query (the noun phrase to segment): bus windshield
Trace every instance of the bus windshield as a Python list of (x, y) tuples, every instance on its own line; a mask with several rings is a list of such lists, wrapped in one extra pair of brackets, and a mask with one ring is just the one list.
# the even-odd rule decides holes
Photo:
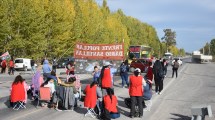
[(173, 54), (171, 53), (165, 53), (164, 56), (166, 59), (172, 59)]

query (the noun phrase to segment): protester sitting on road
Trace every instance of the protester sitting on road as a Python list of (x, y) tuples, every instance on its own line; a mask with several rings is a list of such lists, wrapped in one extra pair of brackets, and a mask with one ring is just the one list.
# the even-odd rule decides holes
[(48, 77), (51, 73), (51, 70), (52, 72), (50, 65), (49, 67), (49, 63), (48, 60), (44, 60), (42, 70), (43, 68), (43, 76), (44, 80), (47, 80), (47, 75)]
[(107, 96), (106, 94), (103, 98), (103, 105), (104, 107), (102, 111), (103, 111), (101, 117), (102, 119), (106, 120), (115, 119), (120, 117), (120, 114), (117, 108), (117, 104), (118, 104), (117, 98), (114, 94), (114, 93), (113, 89), (109, 88), (107, 90)]
[(36, 95), (38, 92), (42, 84), (43, 82), (44, 84), (43, 76), (41, 76), (41, 72), (39, 70), (37, 71), (36, 72), (32, 78), (31, 85), (32, 99), (36, 99), (34, 98), (38, 95)]
[(162, 89), (163, 91), (163, 81), (164, 77), (162, 64), (161, 64), (160, 60), (156, 60), (153, 66), (153, 71), (155, 83), (155, 90), (156, 94), (159, 94), (160, 96)]
[(178, 75), (178, 70), (179, 66), (178, 59), (175, 59), (175, 60), (172, 65), (172, 79), (174, 77), (174, 73), (176, 73), (176, 79)]
[(80, 90), (76, 88), (76, 83), (77, 81), (76, 76), (71, 76), (68, 80), (63, 82), (60, 78), (59, 80), (59, 77), (57, 77), (58, 81), (58, 84), (62, 86), (68, 87), (72, 87), (73, 88), (73, 92), (75, 99), (74, 106), (72, 107), (77, 107), (78, 100), (81, 94), (80, 93), (81, 91)]
[(26, 103), (27, 103), (27, 91), (29, 88), (29, 87), (25, 81), (25, 79), (23, 79), (21, 75), (19, 75), (15, 77), (15, 79), (12, 84), (11, 89), (11, 95), (10, 97), (12, 105), (14, 102), (18, 102), (16, 101), (21, 99), (19, 98), (26, 98), (22, 100), (24, 101), (20, 101)]
[(55, 82), (57, 82), (53, 79), (48, 79), (40, 86), (45, 87), (49, 87), (50, 88), (51, 100), (50, 102), (51, 108), (55, 106), (53, 105), (57, 102), (54, 101), (57, 99), (56, 92), (56, 87)]
[(101, 80), (102, 81), (99, 81), (101, 85), (102, 90), (102, 94), (103, 96), (106, 95), (106, 89), (113, 87), (112, 86), (112, 82), (110, 70), (110, 64), (111, 66), (110, 62), (106, 62), (104, 66), (102, 68), (100, 76)]
[(92, 73), (93, 77), (93, 81), (95, 81), (99, 82), (98, 79), (99, 81), (99, 77), (101, 73), (101, 70), (100, 72), (97, 66), (94, 66), (94, 71)]
[(144, 83), (145, 85), (145, 81), (142, 75), (141, 74), (141, 70), (138, 68), (136, 68), (133, 75), (131, 75), (129, 80), (130, 80), (129, 90), (129, 94), (131, 99), (131, 109), (130, 116), (131, 118), (135, 117), (135, 106), (137, 102), (139, 114), (139, 116), (141, 119), (143, 115), (143, 106), (142, 104), (144, 91), (143, 88)]
[(128, 67), (128, 63), (127, 59), (124, 63), (123, 61), (122, 64), (120, 66), (120, 74), (122, 81), (122, 88), (124, 88), (124, 84), (126, 83), (128, 88), (129, 85), (128, 78), (129, 65)]
[(84, 108), (85, 106), (88, 110), (87, 114), (88, 113), (90, 113), (92, 115), (95, 113), (92, 113), (92, 111), (96, 106), (98, 102), (97, 103), (97, 99), (102, 97), (102, 95), (99, 86), (98, 88), (98, 83), (95, 81), (91, 82), (93, 83), (87, 85), (84, 91), (85, 95), (84, 102)]

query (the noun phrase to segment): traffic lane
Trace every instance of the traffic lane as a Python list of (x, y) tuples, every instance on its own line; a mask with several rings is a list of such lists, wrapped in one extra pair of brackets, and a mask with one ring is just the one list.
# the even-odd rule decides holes
[(183, 119), (191, 119), (191, 106), (197, 104), (210, 104), (212, 107), (213, 114), (215, 111), (215, 95), (214, 97), (215, 84), (214, 80), (215, 74), (214, 70), (215, 68), (215, 64), (188, 64), (188, 65), (185, 70), (180, 72), (180, 77), (176, 79), (173, 79), (174, 83), (170, 85), (162, 95), (156, 96), (157, 100), (153, 103), (152, 107), (152, 111), (154, 111), (146, 115), (146, 119), (152, 120), (157, 119), (161, 120), (176, 119), (180, 120)]

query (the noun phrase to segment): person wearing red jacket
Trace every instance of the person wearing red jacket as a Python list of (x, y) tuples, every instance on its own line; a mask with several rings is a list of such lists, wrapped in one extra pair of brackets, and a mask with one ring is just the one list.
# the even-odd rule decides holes
[(1, 73), (5, 73), (7, 65), (7, 63), (5, 59), (1, 62), (1, 66), (2, 70), (1, 68)]
[(119, 111), (118, 113), (117, 105), (118, 103), (117, 98), (114, 94), (114, 93), (113, 89), (109, 88), (107, 90), (107, 96), (106, 94), (103, 98), (103, 105), (105, 109), (103, 114), (103, 116), (104, 114), (103, 119), (108, 120), (111, 118), (116, 119), (114, 118), (119, 118), (120, 116)]
[(14, 62), (12, 57), (11, 60), (9, 62), (9, 70), (8, 74), (11, 75), (11, 74), (14, 75)]
[(145, 80), (144, 79), (142, 75), (141, 77), (141, 70), (138, 68), (136, 68), (133, 75), (130, 76), (129, 94), (131, 99), (131, 108), (130, 117), (133, 118), (135, 114), (135, 106), (137, 103), (139, 110), (139, 117), (142, 118), (143, 114), (143, 104), (142, 106), (143, 97), (142, 97), (144, 93), (143, 86), (145, 84)]
[(27, 101), (27, 91), (29, 88), (25, 81), (25, 79), (23, 79), (21, 75), (20, 75), (16, 76), (16, 77), (13, 83), (12, 82), (11, 90), (11, 94), (10, 99), (11, 103), (14, 103), (20, 101), (26, 103)]
[(110, 67), (112, 65), (108, 62), (106, 62), (101, 71), (100, 77), (101, 79), (100, 83), (102, 90), (102, 94), (103, 96), (106, 95), (106, 89), (107, 89), (112, 87), (112, 81)]
[(85, 94), (84, 105), (86, 108), (94, 108), (96, 105), (97, 100), (98, 96), (100, 98), (102, 97), (100, 89), (98, 86), (98, 82), (97, 81), (93, 81), (92, 83), (87, 85), (84, 91)]

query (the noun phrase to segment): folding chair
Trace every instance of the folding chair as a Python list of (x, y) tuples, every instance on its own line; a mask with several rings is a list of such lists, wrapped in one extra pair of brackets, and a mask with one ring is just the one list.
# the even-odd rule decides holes
[(39, 97), (37, 105), (38, 108), (40, 101), (44, 100), (42, 101), (50, 101), (51, 100), (51, 96), (50, 89), (49, 87), (40, 87), (39, 93)]
[(16, 84), (12, 84), (11, 94), (10, 97), (10, 101), (15, 104), (13, 108), (15, 110), (19, 110), (21, 108), (26, 108), (24, 104), (25, 101), (27, 96), (27, 92), (26, 92), (24, 87), (24, 83), (20, 83)]
[(101, 115), (100, 101), (98, 100), (97, 100), (95, 108), (99, 109), (98, 110), (98, 115), (93, 108), (88, 108), (87, 110), (87, 114), (86, 112), (85, 116), (89, 115), (93, 118), (97, 118), (96, 117)]
[(85, 117), (89, 115), (93, 118), (96, 118), (97, 114), (95, 112), (93, 108), (87, 108), (87, 114), (86, 112)]
[(22, 108), (26, 109), (26, 106), (25, 106), (23, 101), (17, 101), (13, 108), (15, 110), (20, 110), (18, 109)]

